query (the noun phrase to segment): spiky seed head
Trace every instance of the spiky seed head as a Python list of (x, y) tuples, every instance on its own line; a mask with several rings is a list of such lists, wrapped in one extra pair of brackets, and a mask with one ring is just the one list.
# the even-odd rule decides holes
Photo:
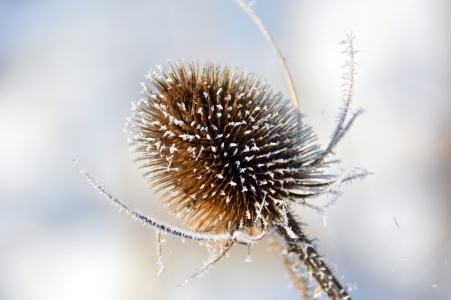
[(179, 60), (175, 65), (160, 68), (160, 73), (152, 72), (147, 77), (157, 90), (152, 90), (144, 85), (144, 98), (133, 104), (134, 113), (126, 126), (132, 135), (130, 142), (132, 150), (140, 154), (136, 159), (146, 171), (145, 176), (154, 188), (167, 191), (163, 196), (171, 211), (182, 219), (188, 226), (197, 231), (214, 233), (231, 232), (238, 229), (252, 233), (276, 222), (283, 222), (286, 210), (292, 202), (313, 195), (308, 190), (309, 185), (312, 189), (319, 174), (311, 165), (319, 150), (312, 142), (315, 138), (310, 128), (302, 124), (299, 111), (279, 93), (275, 94), (268, 84), (241, 69), (232, 70), (209, 62), (200, 70), (198, 63)]

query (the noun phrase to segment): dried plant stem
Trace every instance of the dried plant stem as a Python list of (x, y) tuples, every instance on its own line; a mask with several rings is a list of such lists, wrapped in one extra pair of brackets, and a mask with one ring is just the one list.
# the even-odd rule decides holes
[[(306, 280), (302, 275), (309, 274), (317, 282), (318, 286), (317, 292), (323, 291), (331, 299), (338, 300), (351, 299), (346, 288), (342, 286), (334, 275), (332, 271), (325, 263), (322, 257), (318, 254), (312, 241), (303, 233), (300, 222), (295, 218), (291, 212), (287, 212), (288, 226), (298, 237), (292, 238), (286, 229), (285, 225), (276, 226), (274, 235), (280, 246), (275, 249), (283, 250), (279, 253), (284, 256), (283, 261), (287, 268), (296, 286), (305, 299), (312, 299)], [(301, 266), (304, 266), (306, 270), (302, 270)]]
[(286, 79), (289, 86), (291, 96), (295, 107), (298, 108), (298, 99), (297, 95), (292, 78), (287, 65), (286, 61), (277, 45), (272, 37), (262, 22), (248, 4), (241, 0), (235, 0), (239, 5), (250, 17), (255, 23), (259, 29), (265, 37), (275, 52), (278, 58), (284, 73)]

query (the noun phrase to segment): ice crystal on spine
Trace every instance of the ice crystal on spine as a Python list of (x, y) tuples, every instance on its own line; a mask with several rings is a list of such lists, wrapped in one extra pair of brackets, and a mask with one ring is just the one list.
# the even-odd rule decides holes
[[(301, 116), (290, 100), (284, 99), (280, 93), (275, 94), (267, 83), (241, 69), (235, 70), (208, 62), (201, 69), (198, 63), (179, 60), (175, 65), (170, 63), (168, 67), (161, 68), (161, 74), (151, 72), (148, 78), (157, 90), (155, 91), (144, 85), (144, 98), (133, 104), (135, 111), (127, 126), (128, 130), (132, 135), (131, 148), (140, 155), (135, 159), (141, 162), (151, 185), (168, 191), (164, 197), (173, 213), (179, 216), (195, 231), (214, 233), (232, 232), (243, 227), (250, 234), (263, 231), (265, 224), (283, 223), (288, 204), (313, 196), (313, 192), (299, 193), (303, 186), (307, 190), (315, 189), (327, 178), (318, 173), (318, 164), (313, 168), (312, 164), (321, 152), (314, 143), (315, 137), (310, 128), (301, 121)], [(221, 113), (226, 107), (227, 113)]]

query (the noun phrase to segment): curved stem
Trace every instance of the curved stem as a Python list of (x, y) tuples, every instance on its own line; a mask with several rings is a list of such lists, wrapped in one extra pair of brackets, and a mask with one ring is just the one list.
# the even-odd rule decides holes
[(278, 58), (284, 73), (286, 79), (289, 86), (290, 92), (294, 106), (298, 109), (298, 99), (292, 78), (286, 63), (286, 61), (277, 45), (272, 37), (266, 28), (258, 17), (255, 13), (244, 1), (240, 0), (235, 0), (251, 18), (255, 23), (267, 40), (275, 52)]

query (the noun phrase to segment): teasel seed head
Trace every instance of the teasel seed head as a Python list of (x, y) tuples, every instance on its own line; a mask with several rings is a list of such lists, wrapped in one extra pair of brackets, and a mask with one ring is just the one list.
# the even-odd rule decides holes
[(180, 218), (192, 229), (199, 232), (220, 233), (239, 230), (252, 234), (277, 223), (285, 223), (286, 213), (289, 206), (315, 194), (314, 187), (323, 176), (318, 170), (327, 163), (315, 159), (320, 155), (319, 147), (314, 144), (315, 137), (311, 129), (301, 121), (301, 116), (290, 100), (284, 99), (280, 93), (275, 93), (267, 83), (241, 69), (234, 69), (207, 62), (201, 70), (198, 63), (180, 60), (160, 69), (160, 73), (152, 71), (147, 77), (155, 87), (155, 91), (144, 85), (143, 98), (133, 104), (134, 113), (127, 123), (127, 131), (133, 135), (129, 141), (132, 150), (140, 155), (136, 159), (145, 171), (144, 176), (154, 188), (167, 191), (163, 196), (169, 209)]

